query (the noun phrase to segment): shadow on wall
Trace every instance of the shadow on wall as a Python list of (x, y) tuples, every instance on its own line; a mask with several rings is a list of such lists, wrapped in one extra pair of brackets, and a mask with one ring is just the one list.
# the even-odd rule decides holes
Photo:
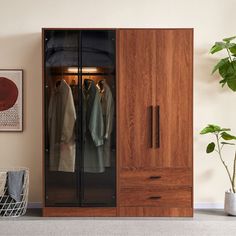
[[(198, 191), (209, 193), (209, 184), (211, 184), (212, 180), (214, 177), (214, 171), (213, 169), (209, 169), (204, 171), (198, 175), (196, 177), (198, 183), (202, 183), (199, 185), (198, 184), (198, 188), (195, 188), (195, 192)], [(213, 196), (210, 194), (206, 194), (204, 197), (204, 202), (206, 202), (213, 203), (214, 201), (214, 196)]]
[(213, 172), (215, 171), (208, 169), (210, 170), (207, 170), (200, 174), (202, 175), (198, 176), (198, 180), (202, 182), (206, 182), (210, 180), (211, 178), (212, 176), (213, 178)]

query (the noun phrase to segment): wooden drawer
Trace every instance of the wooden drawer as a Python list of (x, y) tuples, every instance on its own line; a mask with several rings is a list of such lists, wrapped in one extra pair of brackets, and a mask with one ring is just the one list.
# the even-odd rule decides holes
[(130, 170), (121, 170), (120, 175), (120, 179), (119, 183), (121, 188), (139, 187), (142, 188), (148, 187), (165, 186), (187, 186), (192, 187), (192, 171), (191, 169), (183, 168), (159, 168), (161, 169), (142, 170), (144, 169), (138, 170), (140, 169)]
[(180, 207), (191, 208), (192, 206), (192, 188), (188, 187), (173, 187), (171, 188), (159, 188), (139, 189), (130, 188), (126, 189), (121, 189), (119, 197), (119, 205), (122, 206), (146, 206), (176, 208), (182, 208)]

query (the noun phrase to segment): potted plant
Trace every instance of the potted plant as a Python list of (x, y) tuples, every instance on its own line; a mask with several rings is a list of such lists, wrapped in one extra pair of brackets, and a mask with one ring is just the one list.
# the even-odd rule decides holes
[(222, 84), (222, 88), (226, 83), (232, 91), (236, 91), (236, 43), (232, 42), (236, 39), (236, 36), (233, 37), (225, 38), (222, 40), (224, 41), (216, 42), (215, 43), (210, 50), (210, 53), (213, 54), (223, 50), (225, 51), (227, 56), (219, 60), (219, 61), (214, 67), (212, 71), (212, 74), (217, 71), (219, 71), (219, 73), (222, 78), (219, 83)]
[(219, 157), (220, 160), (224, 167), (229, 178), (230, 184), (230, 190), (225, 192), (225, 201), (224, 208), (226, 213), (230, 215), (236, 215), (236, 151), (235, 154), (233, 166), (233, 170), (231, 172), (229, 169), (226, 163), (223, 158), (222, 152), (224, 147), (228, 145), (236, 145), (232, 141), (236, 140), (236, 136), (234, 136), (228, 133), (228, 131), (232, 131), (228, 128), (221, 128), (221, 127), (217, 125), (210, 124), (199, 133), (203, 135), (208, 134), (212, 134), (215, 138), (215, 142), (211, 142), (207, 145), (206, 149), (206, 153), (211, 153), (215, 151)]

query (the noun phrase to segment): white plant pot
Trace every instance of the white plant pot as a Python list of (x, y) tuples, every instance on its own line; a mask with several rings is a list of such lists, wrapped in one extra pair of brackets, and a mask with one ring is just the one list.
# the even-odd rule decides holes
[(236, 216), (236, 193), (230, 192), (225, 192), (225, 196), (224, 209), (225, 213), (227, 213), (227, 214)]

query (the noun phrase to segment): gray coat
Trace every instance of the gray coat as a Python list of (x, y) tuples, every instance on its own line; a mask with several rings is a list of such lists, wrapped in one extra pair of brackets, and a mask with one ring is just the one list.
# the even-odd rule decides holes
[(86, 86), (83, 86), (83, 130), (84, 150), (83, 154), (84, 162), (84, 171), (92, 173), (99, 173), (104, 172), (105, 168), (103, 153), (104, 135), (104, 126), (102, 110), (99, 93), (95, 85), (94, 81), (90, 80), (84, 81), (89, 85), (86, 90)]
[(111, 135), (113, 128), (114, 107), (114, 103), (112, 93), (107, 83), (106, 83), (104, 79), (102, 82), (103, 84), (103, 88), (101, 89), (100, 90), (101, 101), (102, 109), (104, 124), (104, 132), (105, 130), (104, 139), (104, 159), (106, 168), (111, 166)]

